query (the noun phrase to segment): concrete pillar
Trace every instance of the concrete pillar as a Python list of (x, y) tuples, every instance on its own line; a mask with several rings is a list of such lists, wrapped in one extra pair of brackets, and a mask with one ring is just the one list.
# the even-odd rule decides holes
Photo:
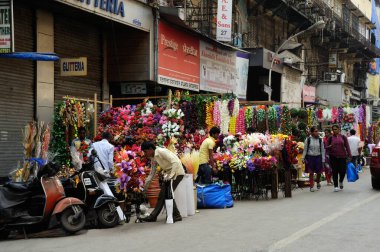
[[(52, 122), (53, 118), (54, 110), (54, 62), (46, 61), (37, 61), (36, 88), (36, 114), (37, 120), (47, 122)], [(47, 11), (38, 9), (36, 12), (36, 36), (37, 52), (54, 52), (54, 21), (53, 14)]]

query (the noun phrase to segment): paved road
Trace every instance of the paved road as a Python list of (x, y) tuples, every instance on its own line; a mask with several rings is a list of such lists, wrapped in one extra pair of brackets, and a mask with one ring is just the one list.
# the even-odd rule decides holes
[(106, 230), (90, 230), (76, 236), (52, 238), (21, 240), (13, 240), (0, 242), (0, 252), (10, 252), (15, 251), (19, 252), (36, 251), (40, 252), (79, 251), (83, 252), (106, 251), (114, 252), (123, 251), (163, 251), (167, 252), (198, 251), (231, 251), (235, 252), (262, 251), (287, 251), (292, 252), (303, 251), (337, 251), (341, 252), (358, 251), (380, 251), (380, 191), (375, 191), (371, 189), (369, 170), (365, 169), (356, 183), (346, 183), (343, 191), (336, 193), (323, 182), (321, 190), (313, 193), (306, 189), (293, 191), (293, 198), (281, 198), (277, 200), (266, 200), (237, 202), (233, 208), (216, 210), (202, 210), (197, 214), (173, 225), (165, 225), (163, 214), (156, 223), (127, 224)]

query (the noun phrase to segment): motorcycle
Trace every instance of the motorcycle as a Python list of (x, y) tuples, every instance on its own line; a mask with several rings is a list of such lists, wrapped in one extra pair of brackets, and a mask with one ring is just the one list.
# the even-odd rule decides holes
[[(99, 222), (102, 227), (109, 228), (116, 226), (119, 222), (119, 217), (117, 212), (117, 208), (119, 204), (117, 198), (106, 194), (103, 189), (100, 188), (101, 178), (99, 174), (94, 169), (93, 161), (83, 165), (81, 170), (72, 175), (70, 181), (64, 183), (64, 186), (66, 194), (80, 199), (86, 204), (86, 211), (87, 223), (97, 226)], [(77, 176), (77, 181), (73, 182), (73, 178)]]
[(59, 166), (49, 163), (41, 167), (36, 177), (31, 182), (27, 183), (9, 182), (0, 188), (0, 239), (6, 239), (12, 230), (22, 229), (26, 236), (26, 229), (33, 231), (42, 230), (53, 227), (60, 223), (63, 229), (68, 233), (72, 234), (82, 229), (85, 225), (86, 219), (83, 209), (84, 204), (81, 200), (71, 197), (66, 197), (62, 184), (56, 175), (59, 170)]

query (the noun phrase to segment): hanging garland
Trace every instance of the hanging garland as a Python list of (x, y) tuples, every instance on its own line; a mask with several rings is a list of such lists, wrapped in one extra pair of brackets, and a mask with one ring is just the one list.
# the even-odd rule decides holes
[(268, 111), (268, 115), (269, 133), (272, 134), (273, 134), (277, 133), (278, 129), (277, 124), (277, 112), (275, 107), (271, 106)]
[(55, 161), (60, 164), (65, 165), (69, 165), (70, 163), (70, 156), (67, 148), (65, 132), (65, 128), (64, 124), (63, 119), (60, 114), (61, 110), (65, 107), (65, 103), (61, 102), (55, 107), (54, 116), (53, 126), (51, 138), (51, 149), (54, 154), (55, 152), (55, 156), (54, 161)]
[(309, 127), (311, 127), (313, 123), (313, 115), (312, 111), (313, 112), (311, 108), (310, 107), (307, 111), (308, 117), (307, 123)]
[(209, 101), (211, 102), (206, 103), (206, 121), (207, 129), (209, 129), (209, 130), (214, 126), (213, 121), (213, 111), (214, 107), (213, 102)]
[(342, 107), (339, 107), (338, 110), (338, 122), (341, 123), (343, 122), (344, 115), (344, 111)]
[(213, 122), (215, 126), (220, 127), (221, 121), (221, 115), (220, 111), (221, 103), (220, 101), (215, 101), (213, 109)]
[(245, 125), (245, 115), (244, 108), (240, 108), (239, 110), (237, 123), (236, 128), (236, 132), (238, 133), (245, 134), (246, 130)]
[(236, 133), (236, 126), (237, 118), (236, 116), (232, 116), (229, 123), (229, 127), (228, 129), (230, 130), (228, 130), (230, 134), (235, 135)]
[(220, 127), (222, 135), (223, 134), (227, 134), (228, 132), (229, 125), (230, 119), (228, 107), (229, 100), (223, 100), (221, 104), (221, 122)]
[(252, 127), (253, 119), (253, 108), (251, 107), (245, 107), (245, 118), (246, 128)]
[(282, 111), (282, 107), (277, 105), (275, 107), (277, 114), (277, 128), (280, 128), (281, 126)]
[(283, 106), (282, 112), (281, 127), (281, 133), (285, 135), (290, 135), (292, 134), (291, 121), (291, 117), (289, 109), (287, 106)]

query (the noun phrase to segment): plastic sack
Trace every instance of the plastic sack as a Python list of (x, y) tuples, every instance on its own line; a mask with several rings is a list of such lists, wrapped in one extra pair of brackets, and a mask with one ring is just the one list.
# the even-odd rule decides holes
[(233, 207), (233, 199), (231, 193), (231, 186), (227, 184), (222, 185), (216, 184), (212, 184), (208, 185), (197, 185), (197, 204), (198, 208), (228, 208)]
[(347, 178), (348, 182), (354, 182), (359, 179), (359, 176), (355, 166), (352, 162), (349, 162), (347, 165)]
[(362, 164), (361, 166), (360, 162), (356, 168), (357, 172), (362, 172)]

